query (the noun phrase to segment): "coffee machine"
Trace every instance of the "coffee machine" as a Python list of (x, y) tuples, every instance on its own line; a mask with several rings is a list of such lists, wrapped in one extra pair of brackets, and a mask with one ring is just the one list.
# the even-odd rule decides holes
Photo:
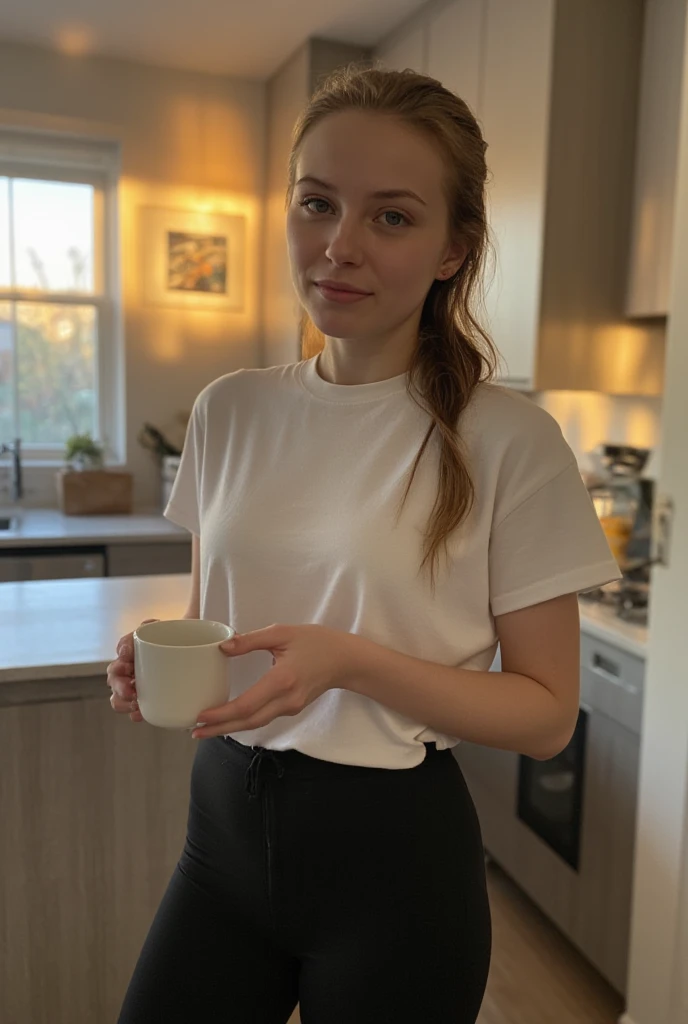
[(647, 621), (650, 581), (652, 518), (652, 509), (654, 497), (654, 480), (641, 476), (651, 454), (651, 449), (602, 442), (590, 454), (595, 470), (590, 476), (588, 489), (610, 547), (623, 574), (622, 580), (592, 592), (590, 597), (613, 605), (621, 617), (643, 624)]

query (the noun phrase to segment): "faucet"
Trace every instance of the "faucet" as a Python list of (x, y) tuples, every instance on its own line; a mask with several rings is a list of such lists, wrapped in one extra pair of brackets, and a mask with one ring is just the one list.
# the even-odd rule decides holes
[(4, 443), (0, 445), (0, 455), (9, 454), (12, 456), (12, 500), (16, 503), (22, 499), (23, 495), (22, 470), (21, 459), (21, 438), (16, 438), (13, 444), (6, 444)]

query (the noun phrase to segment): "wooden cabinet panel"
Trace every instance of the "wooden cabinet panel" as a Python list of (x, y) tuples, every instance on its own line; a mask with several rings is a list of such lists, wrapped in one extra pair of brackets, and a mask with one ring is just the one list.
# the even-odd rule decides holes
[(678, 154), (678, 139), (683, 71), (686, 0), (646, 0), (643, 45), (643, 56), (635, 172), (633, 221), (626, 310), (630, 316), (668, 315)]
[(427, 73), (441, 81), (443, 85), (461, 97), (476, 115), (479, 110), (481, 71), (483, 17), (485, 10), (485, 0), (453, 0), (449, 4), (435, 11), (430, 15), (428, 29), (428, 52)]
[(0, 834), (0, 937), (0, 1021), (37, 1024), (114, 1022), (145, 935), (183, 846), (187, 813), (190, 770), (195, 745), (187, 732), (157, 729), (112, 713), (104, 680), (92, 680), (94, 698), (0, 709), (0, 804), (4, 818)]
[(187, 543), (182, 542), (142, 544), (117, 544), (108, 547), (108, 575), (113, 576), (131, 576), (187, 573), (191, 572), (191, 541)]

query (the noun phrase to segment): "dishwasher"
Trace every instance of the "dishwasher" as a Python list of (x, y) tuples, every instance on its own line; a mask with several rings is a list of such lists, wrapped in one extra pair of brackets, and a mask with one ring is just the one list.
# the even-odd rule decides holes
[(19, 582), (37, 580), (49, 580), (75, 578), (102, 577), (107, 575), (106, 555), (104, 548), (79, 548), (24, 549), (19, 552), (16, 548), (7, 553), (0, 551), (0, 582)]

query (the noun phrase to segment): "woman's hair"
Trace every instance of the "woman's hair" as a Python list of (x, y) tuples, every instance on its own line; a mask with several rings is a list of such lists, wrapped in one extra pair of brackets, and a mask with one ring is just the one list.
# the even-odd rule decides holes
[[(487, 225), (485, 195), (486, 177), (485, 144), (477, 121), (465, 102), (432, 78), (410, 71), (393, 71), (353, 66), (330, 75), (317, 90), (295, 125), (289, 165), (287, 204), (291, 201), (300, 146), (306, 134), (327, 115), (352, 110), (391, 115), (422, 133), (439, 148), (445, 163), (445, 186), (451, 240), (460, 240), (469, 248), (460, 269), (450, 279), (434, 281), (424, 302), (417, 345), (408, 368), (407, 387), (410, 395), (433, 419), (415, 459), (399, 509), (403, 508), (419, 463), (433, 433), (439, 436), (439, 466), (438, 493), (427, 524), (420, 570), (429, 565), (433, 588), (440, 547), (446, 544), (450, 534), (468, 516), (475, 497), (474, 486), (458, 432), (458, 422), (478, 384), (493, 377), (498, 357), (494, 345), (476, 317), (475, 306), (482, 303), (486, 256), (491, 250)], [(323, 338), (304, 310), (301, 335), (303, 359), (322, 349)]]

